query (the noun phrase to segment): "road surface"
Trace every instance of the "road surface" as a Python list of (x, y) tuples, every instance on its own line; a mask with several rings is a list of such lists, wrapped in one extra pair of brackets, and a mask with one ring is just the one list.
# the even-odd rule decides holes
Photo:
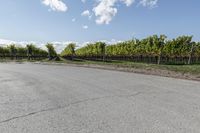
[(0, 65), (0, 132), (3, 133), (200, 133), (200, 82), (162, 77), (121, 72), (78, 67), (49, 65), (25, 64), (4, 63)]

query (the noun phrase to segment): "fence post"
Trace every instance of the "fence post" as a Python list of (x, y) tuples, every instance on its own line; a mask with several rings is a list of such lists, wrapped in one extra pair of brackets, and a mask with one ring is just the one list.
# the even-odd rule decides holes
[(188, 61), (188, 65), (192, 64), (191, 63), (191, 59), (193, 54), (194, 46), (194, 42), (192, 42), (192, 46), (190, 52)]
[(158, 57), (157, 64), (160, 65), (162, 54), (162, 49), (161, 47)]

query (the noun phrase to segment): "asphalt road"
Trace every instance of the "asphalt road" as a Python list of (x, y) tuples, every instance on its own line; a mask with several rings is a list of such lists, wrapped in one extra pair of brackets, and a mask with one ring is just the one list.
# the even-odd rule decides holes
[(0, 133), (200, 133), (200, 82), (183, 80), (163, 77), (121, 72), (78, 67), (29, 64), (5, 64), (0, 64)]

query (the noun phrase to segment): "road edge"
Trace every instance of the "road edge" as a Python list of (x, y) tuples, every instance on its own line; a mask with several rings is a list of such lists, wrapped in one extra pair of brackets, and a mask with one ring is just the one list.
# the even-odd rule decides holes
[(198, 75), (193, 75), (189, 73), (184, 73), (167, 70), (157, 69), (146, 69), (138, 68), (124, 67), (112, 65), (108, 65), (90, 64), (82, 64), (68, 63), (64, 63), (46, 62), (30, 62), (33, 64), (49, 65), (66, 66), (78, 67), (91, 68), (97, 69), (108, 70), (124, 72), (134, 73), (146, 75), (151, 75), (165, 77), (180, 79), (183, 79), (196, 81), (200, 81), (200, 76)]

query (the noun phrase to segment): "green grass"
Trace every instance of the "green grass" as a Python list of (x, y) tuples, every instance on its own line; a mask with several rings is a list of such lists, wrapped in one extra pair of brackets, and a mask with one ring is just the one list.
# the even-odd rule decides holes
[(63, 63), (74, 64), (81, 65), (88, 64), (101, 65), (120, 67), (129, 68), (140, 69), (153, 70), (157, 69), (161, 70), (165, 70), (184, 73), (196, 74), (200, 74), (200, 65), (159, 65), (155, 64), (139, 63), (128, 61), (117, 61), (115, 60), (107, 62), (100, 61), (96, 61), (80, 60), (76, 60), (72, 61), (70, 60), (66, 60), (61, 58), (61, 60), (59, 61), (55, 61), (58, 63)]
[(160, 69), (168, 70), (178, 72), (187, 73), (196, 74), (200, 74), (200, 65), (162, 65), (158, 66), (154, 66), (155, 68)]
[[(90, 65), (94, 64), (92, 65), (112, 66), (117, 67), (130, 68), (137, 69), (154, 70), (166, 70), (171, 71), (184, 73), (188, 73), (196, 75), (200, 74), (200, 65), (159, 65), (155, 64), (139, 63), (128, 61), (117, 61), (115, 60), (107, 62), (97, 61), (79, 60), (78, 59), (73, 61), (69, 60), (66, 60), (62, 58), (60, 58), (60, 61), (49, 61), (48, 59), (44, 59), (44, 60), (38, 62), (58, 63), (71, 64), (83, 65), (86, 64)], [(37, 60), (28, 61), (27, 59), (22, 59), (24, 60), (15, 60), (13, 61), (20, 62), (37, 62)], [(0, 60), (0, 62), (11, 62), (14, 60)]]
[(196, 74), (200, 74), (200, 65), (159, 65), (155, 64), (139, 63), (132, 62), (120, 61), (122, 62), (118, 61), (114, 61), (110, 63), (95, 62), (91, 62), (97, 64), (102, 64), (100, 63), (104, 64), (113, 65), (119, 67), (125, 67), (139, 69), (146, 69), (148, 70), (155, 69), (168, 70), (177, 72), (186, 73)]

